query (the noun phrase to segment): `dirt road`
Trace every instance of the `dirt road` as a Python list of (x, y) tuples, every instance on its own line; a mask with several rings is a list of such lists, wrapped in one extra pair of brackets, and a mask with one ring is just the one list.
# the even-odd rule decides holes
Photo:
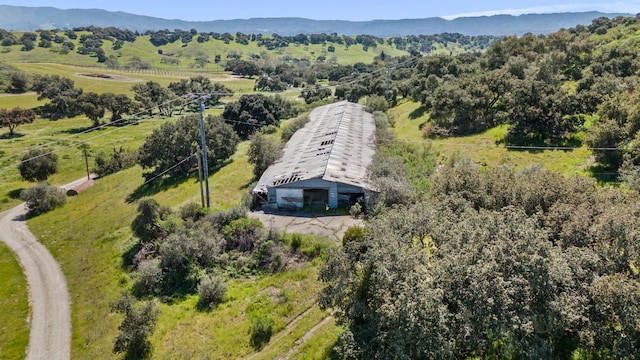
[[(25, 204), (21, 204), (5, 212), (0, 215), (0, 240), (7, 244), (17, 256), (26, 275), (29, 288), (29, 300), (31, 307), (30, 332), (29, 345), (27, 351), (27, 360), (68, 360), (70, 356), (71, 332), (70, 301), (66, 281), (58, 263), (44, 246), (37, 241), (35, 237), (29, 230), (26, 223), (26, 215), (27, 209)], [(68, 189), (81, 183), (87, 179), (81, 179), (68, 184), (62, 187)]]

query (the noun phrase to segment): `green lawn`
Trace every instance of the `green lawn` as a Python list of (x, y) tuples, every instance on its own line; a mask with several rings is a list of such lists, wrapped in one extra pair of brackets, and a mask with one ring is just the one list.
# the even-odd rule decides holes
[(21, 267), (14, 253), (2, 242), (0, 242), (0, 285), (0, 309), (0, 320), (2, 337), (0, 335), (0, 359), (24, 359), (26, 355), (26, 349), (29, 339), (29, 321), (30, 311), (28, 301), (28, 293), (26, 281)]

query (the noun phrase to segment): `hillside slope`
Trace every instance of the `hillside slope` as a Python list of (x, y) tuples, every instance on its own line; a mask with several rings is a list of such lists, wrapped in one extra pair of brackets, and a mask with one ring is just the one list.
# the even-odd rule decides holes
[(63, 10), (52, 7), (28, 7), (0, 5), (0, 28), (16, 31), (32, 31), (37, 29), (70, 28), (86, 26), (110, 27), (110, 26), (142, 32), (149, 30), (174, 29), (188, 30), (193, 28), (201, 32), (240, 32), (252, 34), (274, 34), (287, 35), (321, 33), (337, 33), (347, 35), (367, 34), (384, 37), (410, 35), (450, 33), (460, 33), (466, 35), (491, 35), (495, 36), (520, 35), (530, 32), (536, 34), (544, 34), (578, 25), (587, 25), (594, 19), (601, 17), (614, 17), (627, 14), (607, 14), (599, 12), (566, 13), (544, 14), (530, 14), (517, 16), (505, 15), (474, 17), (466, 17), (449, 20), (437, 17), (395, 20), (350, 21), (334, 20), (314, 20), (302, 18), (261, 18), (226, 20), (217, 20), (202, 22), (163, 19), (121, 12), (113, 12), (97, 9), (75, 9)]

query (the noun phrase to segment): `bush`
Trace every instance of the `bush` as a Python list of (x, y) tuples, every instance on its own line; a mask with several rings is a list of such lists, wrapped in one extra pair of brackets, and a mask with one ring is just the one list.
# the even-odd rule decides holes
[(302, 243), (302, 238), (300, 234), (296, 233), (291, 235), (291, 243), (290, 245), (292, 249), (297, 250), (299, 249)]
[(28, 216), (34, 216), (49, 211), (57, 207), (60, 207), (64, 205), (66, 201), (66, 195), (63, 189), (52, 187), (45, 183), (39, 183), (39, 184), (31, 188), (23, 190), (20, 194), (20, 199), (26, 202), (28, 209)]
[(355, 242), (355, 241), (359, 242), (363, 240), (366, 233), (366, 231), (363, 227), (357, 226), (352, 226), (348, 228), (343, 236), (343, 245), (345, 245), (351, 242)]
[(203, 208), (195, 202), (189, 202), (183, 206), (179, 209), (178, 214), (181, 219), (185, 221), (189, 219), (196, 221), (204, 215)]
[(199, 297), (197, 305), (199, 309), (211, 309), (222, 301), (226, 295), (227, 291), (227, 285), (221, 277), (217, 276), (208, 276), (202, 279), (197, 289)]
[(388, 110), (389, 106), (389, 105), (385, 97), (380, 96), (376, 95), (373, 95), (369, 96), (366, 102), (366, 107), (371, 113), (378, 111), (382, 112), (386, 112)]
[(57, 171), (57, 155), (50, 152), (44, 149), (35, 149), (29, 151), (22, 157), (21, 162), (18, 168), (23, 179), (27, 181), (46, 181), (49, 176), (55, 174)]
[(235, 220), (246, 218), (247, 212), (247, 208), (240, 206), (235, 206), (227, 210), (223, 210), (214, 212), (206, 216), (204, 219), (213, 225), (215, 229), (220, 230)]
[(161, 206), (155, 199), (149, 198), (144, 198), (139, 201), (137, 209), (138, 214), (131, 223), (131, 227), (135, 235), (144, 243), (157, 239), (166, 235), (166, 231), (160, 226), (160, 221), (166, 218), (171, 213), (170, 209)]
[(160, 265), (164, 273), (164, 290), (175, 292), (190, 292), (196, 289), (198, 281), (201, 276), (200, 272), (204, 269), (215, 267), (222, 262), (221, 256), (226, 241), (207, 223), (195, 223), (188, 220), (183, 226), (178, 228), (176, 232), (169, 235), (161, 244), (159, 248)]
[(263, 315), (252, 319), (251, 322), (252, 322), (250, 332), (250, 345), (256, 349), (261, 349), (265, 344), (269, 342), (273, 332), (274, 321), (271, 317)]
[(356, 218), (360, 215), (362, 211), (362, 205), (361, 207), (360, 203), (354, 203), (350, 208), (349, 212), (352, 217)]
[(124, 151), (121, 147), (118, 152), (114, 147), (112, 156), (109, 156), (101, 152), (96, 155), (94, 172), (100, 177), (115, 173), (128, 168), (136, 164), (138, 153), (133, 151)]
[(133, 292), (138, 296), (158, 294), (161, 288), (163, 277), (162, 270), (160, 267), (160, 259), (151, 259), (149, 260), (144, 260), (140, 262), (135, 278), (135, 282), (133, 286)]
[(148, 338), (153, 332), (159, 312), (153, 303), (149, 302), (139, 304), (128, 294), (124, 293), (120, 299), (111, 305), (113, 311), (123, 314), (124, 318), (118, 328), (120, 332), (115, 341), (113, 351), (115, 353), (125, 353), (125, 358), (130, 359), (138, 359), (147, 357), (151, 351), (151, 343)]
[(226, 239), (226, 248), (228, 251), (235, 250), (245, 252), (253, 250), (257, 243), (262, 239), (264, 226), (259, 219), (249, 218), (244, 218), (232, 221), (222, 229)]
[(281, 157), (284, 146), (278, 139), (273, 136), (265, 135), (261, 133), (256, 133), (251, 140), (248, 153), (248, 161), (254, 165), (254, 178), (258, 180), (267, 168), (277, 161)]
[(299, 117), (301, 118), (297, 118), (287, 126), (283, 127), (281, 135), (281, 140), (285, 142), (289, 141), (289, 140), (293, 135), (297, 131), (302, 128), (309, 122), (309, 118), (307, 117)]

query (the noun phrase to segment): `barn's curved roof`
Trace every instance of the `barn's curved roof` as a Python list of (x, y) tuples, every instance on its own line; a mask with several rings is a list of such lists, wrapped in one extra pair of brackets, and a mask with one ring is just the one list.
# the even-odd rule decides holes
[(284, 148), (282, 158), (265, 171), (253, 191), (260, 193), (266, 193), (268, 188), (310, 179), (319, 178), (327, 181), (343, 183), (367, 189), (373, 189), (368, 181), (367, 170), (372, 160), (375, 150), (374, 142), (375, 124), (372, 114), (366, 111), (363, 105), (343, 101), (315, 108), (309, 115), (309, 122), (294, 134)]

